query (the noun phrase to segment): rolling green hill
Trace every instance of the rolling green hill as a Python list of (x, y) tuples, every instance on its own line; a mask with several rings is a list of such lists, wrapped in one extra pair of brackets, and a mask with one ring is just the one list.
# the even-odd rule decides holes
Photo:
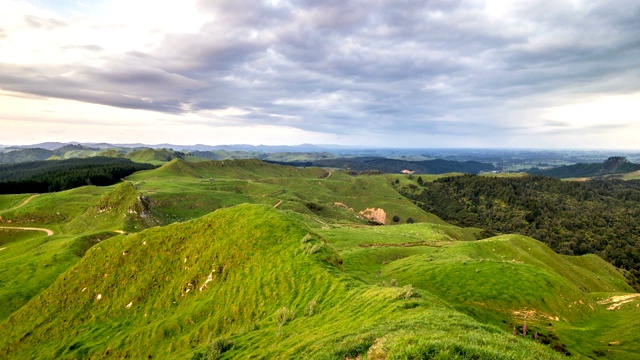
[(424, 182), (421, 191), (404, 192), (425, 209), (458, 226), (474, 226), (500, 233), (518, 233), (530, 236), (544, 242), (554, 250), (569, 255), (597, 254), (618, 267), (626, 269), (629, 280), (640, 291), (640, 183), (636, 180), (625, 181), (596, 179), (584, 182), (567, 181), (537, 176), (502, 178), (466, 175), (454, 177), (444, 177), (431, 182)]
[[(522, 333), (522, 325), (527, 324), (530, 337), (537, 331), (540, 341), (561, 352), (567, 352), (579, 357), (605, 356), (616, 359), (638, 359), (640, 345), (634, 332), (616, 332), (612, 329), (637, 326), (640, 322), (633, 314), (639, 314), (640, 298), (626, 282), (624, 276), (612, 266), (596, 256), (588, 255), (578, 257), (558, 255), (537, 240), (517, 235), (505, 235), (474, 242), (472, 234), (460, 228), (425, 223), (381, 228), (355, 228), (336, 227), (318, 231), (340, 253), (346, 271), (369, 284), (393, 284), (400, 287), (410, 284), (413, 288), (433, 294), (456, 309), (482, 322), (496, 325), (508, 332)], [(605, 300), (624, 293), (630, 301), (608, 311), (612, 305), (622, 303)], [(576, 328), (589, 329), (589, 336)], [(606, 346), (611, 342), (617, 343), (611, 347)]]
[[(352, 176), (349, 172), (275, 165), (256, 160), (235, 160), (190, 162), (174, 159), (157, 168), (138, 172), (119, 184), (103, 187), (89, 186), (51, 194), (0, 195), (0, 303), (7, 304), (0, 312), (0, 358), (96, 358), (225, 359), (250, 358), (374, 359), (558, 359), (570, 354), (574, 358), (640, 359), (640, 341), (633, 330), (640, 326), (640, 298), (627, 284), (622, 272), (595, 255), (574, 256), (558, 255), (542, 243), (522, 235), (489, 236), (482, 229), (456, 227), (421, 209), (398, 192), (399, 188), (417, 195), (425, 188), (406, 176), (389, 174)], [(428, 183), (442, 176), (413, 175)]]
[(443, 222), (436, 217), (420, 209), (398, 193), (392, 184), (393, 176), (351, 176), (341, 171), (330, 172), (319, 168), (297, 168), (267, 163), (253, 159), (243, 160), (209, 161), (192, 163), (179, 160), (174, 160), (155, 170), (140, 172), (129, 177), (142, 194), (151, 199), (151, 213), (166, 223), (201, 216), (219, 208), (244, 203), (269, 204), (283, 210), (292, 210), (311, 218), (318, 224), (325, 222), (343, 221), (364, 223), (376, 212), (378, 222), (390, 224), (395, 214), (405, 219), (410, 217), (415, 221)]
[(93, 247), (78, 264), (59, 277), (54, 284), (0, 325), (0, 355), (13, 358), (91, 358), (103, 356), (141, 358), (248, 358), (252, 357), (345, 359), (366, 355), (370, 358), (479, 358), (490, 359), (561, 358), (544, 346), (478, 322), (456, 311), (428, 293), (409, 287), (369, 285), (342, 272), (340, 257), (316, 235), (309, 235), (306, 226), (267, 206), (240, 205), (182, 224), (148, 230), (135, 235), (118, 236)]

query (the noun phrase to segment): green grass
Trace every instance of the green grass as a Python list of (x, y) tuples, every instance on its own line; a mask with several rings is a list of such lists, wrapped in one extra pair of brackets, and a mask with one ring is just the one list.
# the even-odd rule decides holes
[[(341, 359), (369, 354), (368, 358), (414, 358), (419, 354), (430, 354), (436, 358), (520, 359), (539, 358), (561, 358), (546, 347), (478, 322), (458, 312), (428, 293), (416, 289), (366, 284), (342, 271), (339, 256), (326, 245), (313, 254), (305, 250), (307, 244), (321, 245), (325, 241), (316, 235), (307, 236), (309, 228), (287, 215), (267, 206), (241, 205), (181, 224), (147, 230), (133, 235), (113, 237), (91, 248), (80, 262), (64, 274), (50, 287), (0, 325), (0, 356), (11, 358), (93, 358), (108, 354), (115, 357), (196, 358), (215, 350), (224, 358), (296, 358)], [(283, 321), (283, 308), (290, 312)]]
[[(458, 310), (471, 316), (482, 322), (502, 327), (506, 331), (521, 326), (526, 321), (532, 331), (538, 331), (558, 347), (566, 346), (569, 352), (591, 356), (603, 337), (596, 336), (588, 339), (568, 329), (578, 324), (585, 324), (595, 332), (624, 326), (624, 318), (613, 316), (589, 294), (633, 293), (621, 273), (608, 263), (594, 255), (572, 257), (555, 254), (544, 244), (527, 237), (516, 235), (506, 235), (473, 242), (473, 231), (447, 226), (431, 224), (414, 224), (391, 227), (336, 227), (319, 231), (339, 253), (344, 260), (343, 267), (350, 273), (369, 284), (396, 284), (401, 287), (411, 284), (414, 288), (431, 293)], [(626, 341), (616, 349), (623, 354), (636, 352), (638, 341)]]
[(50, 286), (59, 275), (77, 262), (80, 258), (67, 248), (70, 240), (67, 236), (56, 236), (48, 237), (41, 231), (29, 231), (0, 229), (0, 270), (0, 303), (4, 305), (0, 307), (0, 320), (4, 319), (28, 302), (33, 297)]
[[(191, 162), (175, 159), (156, 169), (133, 174), (126, 182), (106, 187), (88, 187), (37, 196), (26, 205), (15, 209), (30, 195), (0, 196), (1, 226), (49, 227), (57, 234), (48, 238), (41, 232), (11, 230), (0, 231), (0, 301), (7, 305), (0, 309), (0, 358), (92, 358), (105, 356), (139, 358), (237, 358), (390, 359), (536, 359), (559, 358), (557, 353), (538, 343), (546, 341), (579, 357), (634, 358), (640, 351), (640, 340), (636, 335), (639, 299), (609, 311), (601, 299), (632, 292), (619, 271), (594, 255), (575, 257), (557, 255), (540, 242), (520, 235), (505, 235), (481, 240), (481, 229), (455, 227), (424, 211), (397, 193), (396, 189), (414, 187), (418, 176), (394, 175), (349, 176), (346, 172), (286, 167), (253, 160)], [(359, 212), (369, 208), (385, 210), (387, 226), (369, 226)], [(528, 337), (510, 334), (514, 327), (520, 328), (525, 321), (531, 330)], [(535, 330), (542, 335), (537, 342), (531, 337)], [(421, 176), (429, 182), (439, 176)], [(405, 224), (409, 216), (418, 223)], [(118, 235), (114, 230), (124, 230), (128, 235)]]
[(18, 206), (25, 200), (31, 196), (27, 194), (16, 194), (14, 195), (0, 195), (0, 213), (4, 210), (10, 209)]
[(139, 191), (153, 201), (154, 216), (166, 224), (175, 221), (182, 221), (204, 215), (214, 210), (243, 203), (274, 205), (282, 201), (278, 209), (289, 210), (328, 221), (365, 223), (366, 219), (358, 213), (367, 209), (383, 209), (387, 215), (385, 223), (391, 224), (393, 215), (398, 215), (403, 223), (410, 217), (417, 222), (445, 223), (434, 215), (426, 213), (398, 193), (391, 183), (391, 179), (385, 176), (350, 176), (341, 171), (330, 172), (324, 169), (314, 168), (303, 169), (265, 163), (256, 159), (244, 160), (211, 161), (190, 163), (180, 160), (174, 160), (155, 170), (139, 172), (129, 177)]

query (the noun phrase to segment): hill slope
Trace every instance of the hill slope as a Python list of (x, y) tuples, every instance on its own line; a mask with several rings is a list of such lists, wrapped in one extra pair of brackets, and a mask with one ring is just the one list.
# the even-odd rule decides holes
[(167, 223), (201, 216), (219, 208), (245, 203), (269, 204), (283, 210), (292, 210), (311, 218), (318, 224), (328, 221), (343, 221), (365, 223), (372, 217), (381, 223), (391, 224), (394, 214), (404, 219), (411, 217), (416, 222), (426, 221), (443, 223), (437, 217), (425, 212), (399, 194), (392, 184), (393, 178), (388, 176), (351, 176), (342, 171), (329, 171), (318, 168), (300, 168), (266, 163), (256, 159), (195, 162), (191, 163), (176, 159), (155, 170), (140, 172), (129, 177), (142, 194), (150, 198), (152, 213)]
[(64, 274), (48, 289), (0, 325), (0, 355), (9, 358), (91, 358), (104, 356), (140, 358), (215, 358), (221, 355), (226, 358), (314, 358), (341, 359), (368, 354), (368, 358), (459, 358), (497, 359), (560, 358), (547, 348), (480, 323), (455, 311), (427, 293), (409, 288), (368, 285), (341, 272), (339, 256), (318, 237), (307, 233), (305, 226), (267, 206), (240, 205), (186, 223), (151, 229), (138, 234), (112, 238), (91, 249), (77, 265)]
[[(540, 342), (548, 344), (558, 351), (586, 357), (601, 356), (616, 359), (639, 359), (640, 343), (635, 338), (635, 333), (616, 330), (640, 325), (638, 305), (640, 299), (626, 283), (619, 271), (596, 256), (569, 257), (556, 254), (543, 244), (533, 239), (517, 235), (504, 235), (475, 242), (464, 230), (456, 227), (431, 224), (414, 224), (381, 228), (369, 227), (356, 229), (339, 227), (319, 231), (338, 251), (343, 259), (345, 270), (370, 284), (394, 284), (412, 287), (435, 295), (458, 310), (483, 322), (500, 326), (506, 331), (522, 334), (522, 325), (527, 324), (529, 338), (538, 333)], [(576, 328), (593, 330), (587, 336)], [(613, 349), (604, 346), (610, 342), (618, 343)], [(619, 295), (620, 301), (607, 300)]]

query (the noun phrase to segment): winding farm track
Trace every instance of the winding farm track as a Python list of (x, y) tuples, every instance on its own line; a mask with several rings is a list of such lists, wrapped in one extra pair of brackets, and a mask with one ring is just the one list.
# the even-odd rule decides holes
[(54, 235), (54, 233), (52, 230), (43, 228), (39, 228), (23, 227), (0, 227), (0, 229), (19, 230), (26, 230), (39, 231), (46, 232), (48, 237), (49, 236)]
[(40, 195), (41, 194), (35, 194), (26, 199), (19, 205), (12, 208), (1, 210), (0, 211), (1, 212), (3, 212), (17, 209), (22, 207), (26, 205), (32, 200), (36, 197)]
[[(55, 234), (52, 230), (43, 228), (19, 227), (8, 227), (0, 226), (0, 229), (18, 230), (22, 230), (41, 231), (47, 233), (47, 236), (51, 236)], [(0, 211), (1, 212), (3, 212), (17, 209), (22, 207), (26, 205), (32, 200), (36, 197), (40, 195), (41, 194), (35, 194), (26, 199), (19, 205), (9, 209), (1, 210)]]

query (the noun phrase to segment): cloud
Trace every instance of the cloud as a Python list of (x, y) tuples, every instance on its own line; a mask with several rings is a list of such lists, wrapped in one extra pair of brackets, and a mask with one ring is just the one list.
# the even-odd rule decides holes
[(37, 29), (50, 30), (61, 27), (65, 27), (67, 23), (51, 18), (43, 18), (36, 16), (28, 15), (24, 17), (25, 22), (31, 27)]
[(106, 50), (102, 47), (97, 45), (69, 45), (61, 47), (62, 50), (81, 50), (95, 52), (100, 52)]
[[(238, 108), (243, 115), (227, 115), (229, 126), (276, 125), (310, 131), (344, 135), (356, 131), (383, 137), (417, 131), (428, 136), (509, 136), (536, 129), (576, 129), (576, 120), (540, 116), (544, 109), (599, 96), (612, 96), (640, 92), (640, 32), (635, 30), (640, 19), (640, 3), (633, 1), (473, 1), (355, 0), (345, 1), (271, 0), (267, 1), (229, 0), (199, 0), (190, 11), (188, 2), (181, 8), (167, 6), (165, 16), (175, 10), (198, 14), (198, 20), (175, 28), (163, 28), (161, 18), (142, 6), (127, 13), (128, 24), (122, 24), (114, 15), (87, 26), (91, 21), (71, 17), (61, 20), (41, 14), (23, 16), (30, 31), (48, 30), (68, 36), (67, 29), (83, 28), (96, 39), (106, 39), (107, 28), (121, 35), (128, 28), (139, 30), (119, 46), (111, 40), (90, 41), (91, 37), (60, 37), (57, 56), (65, 55), (57, 63), (11, 62), (8, 56), (0, 57), (0, 89), (132, 109), (143, 109), (174, 114), (192, 114)], [(597, 126), (607, 127), (606, 119), (601, 125), (589, 123), (581, 128), (585, 131), (598, 131)], [(0, 39), (14, 36), (18, 30), (2, 28)], [(111, 0), (112, 14), (127, 4), (118, 0)]]

